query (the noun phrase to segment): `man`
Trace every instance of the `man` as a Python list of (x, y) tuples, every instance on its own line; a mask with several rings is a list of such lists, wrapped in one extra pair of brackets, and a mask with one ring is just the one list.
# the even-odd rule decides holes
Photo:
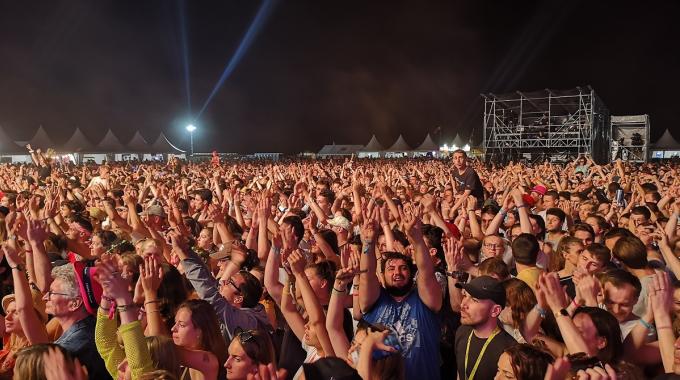
[(86, 267), (79, 262), (60, 266), (54, 268), (51, 273), (53, 280), (49, 287), (49, 291), (43, 298), (46, 302), (46, 312), (56, 318), (64, 332), (54, 343), (60, 345), (80, 360), (82, 364), (86, 366), (90, 379), (111, 379), (103, 360), (97, 351), (95, 343), (95, 318), (91, 315), (96, 313), (98, 300), (101, 296), (101, 288), (92, 277), (90, 272), (95, 268)]
[(404, 219), (406, 224), (406, 232), (410, 242), (415, 247), (414, 254), (418, 272), (418, 280), (414, 288), (416, 267), (408, 256), (393, 252), (385, 254), (382, 264), (383, 281), (384, 287), (380, 283), (376, 274), (375, 248), (379, 226), (377, 221), (367, 221), (361, 230), (361, 238), (363, 243), (360, 268), (367, 269), (360, 274), (359, 305), (366, 321), (374, 324), (378, 323), (383, 324), (395, 330), (403, 349), (402, 354), (405, 360), (406, 379), (440, 379), (439, 360), (440, 325), (438, 316), (443, 300), (442, 291), (435, 277), (434, 266), (423, 237), (421, 222), (418, 217), (407, 213)]
[(231, 250), (231, 260), (227, 265), (219, 282), (212, 274), (209, 267), (205, 263), (196, 253), (186, 247), (180, 247), (177, 235), (173, 233), (173, 251), (181, 260), (181, 264), (188, 279), (200, 298), (207, 301), (213, 306), (220, 322), (222, 332), (229, 341), (233, 338), (236, 328), (265, 330), (271, 332), (272, 330), (263, 306), (259, 302), (263, 292), (263, 288), (259, 280), (249, 272), (240, 269), (247, 258), (247, 254), (240, 246), (231, 246), (226, 250)]
[(456, 331), (455, 344), (456, 359), (459, 379), (493, 379), (497, 369), (498, 359), (506, 348), (517, 343), (511, 336), (498, 326), (498, 318), (506, 303), (506, 293), (501, 282), (489, 276), (480, 276), (466, 284), (457, 283), (455, 287), (463, 289), (463, 296), (460, 308), (462, 326)]
[(564, 231), (563, 227), (566, 220), (566, 213), (561, 209), (556, 207), (552, 207), (545, 211), (546, 233), (545, 242), (550, 243), (555, 251), (559, 242), (567, 233)]
[(604, 301), (607, 309), (619, 322), (622, 334), (624, 340), (635, 326), (638, 321), (639, 317), (633, 313), (633, 308), (637, 302), (641, 291), (641, 285), (640, 280), (629, 272), (621, 269), (616, 269), (604, 273), (599, 277), (603, 284)]
[(454, 168), (453, 177), (456, 183), (456, 187), (458, 191), (463, 193), (452, 209), (459, 209), (463, 201), (468, 199), (470, 195), (474, 196), (477, 200), (477, 204), (482, 205), (484, 196), (482, 184), (475, 170), (467, 165), (467, 156), (465, 151), (459, 149), (454, 152), (453, 157)]
[(213, 196), (212, 192), (208, 189), (200, 189), (195, 191), (191, 200), (191, 204), (193, 212), (193, 218), (198, 221), (201, 222), (208, 220), (208, 207), (212, 204)]
[(647, 305), (647, 295), (648, 285), (653, 279), (655, 272), (649, 265), (647, 254), (647, 249), (643, 242), (638, 237), (621, 237), (616, 243), (612, 251), (613, 256), (622, 264), (624, 268), (638, 278), (642, 286), (639, 298), (633, 309), (634, 313), (639, 316), (644, 315)]
[(512, 253), (517, 269), (517, 278), (525, 282), (535, 291), (539, 276), (543, 271), (535, 265), (540, 249), (539, 243), (535, 236), (527, 233), (523, 233), (513, 240), (512, 245)]

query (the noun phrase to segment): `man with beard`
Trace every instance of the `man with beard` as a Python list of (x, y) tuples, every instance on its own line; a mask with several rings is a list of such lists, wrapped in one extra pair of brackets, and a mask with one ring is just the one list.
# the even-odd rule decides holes
[(384, 253), (382, 267), (384, 288), (380, 286), (376, 272), (375, 243), (377, 239), (376, 232), (379, 226), (376, 220), (377, 215), (362, 226), (361, 235), (362, 243), (361, 270), (359, 293), (359, 303), (365, 320), (370, 323), (387, 325), (397, 336), (401, 346), (401, 354), (405, 359), (406, 379), (440, 379), (440, 356), (439, 352), (440, 328), (438, 313), (442, 305), (442, 290), (436, 279), (433, 264), (423, 237), (421, 221), (418, 210), (405, 210), (404, 222), (406, 234), (414, 248), (414, 256), (419, 278), (415, 282), (416, 267), (408, 256), (394, 252)]
[(466, 284), (456, 283), (457, 288), (463, 289), (463, 296), (460, 308), (462, 326), (456, 331), (455, 344), (455, 349), (458, 372), (458, 378), (468, 380), (494, 378), (499, 357), (507, 347), (517, 343), (511, 336), (498, 326), (498, 318), (506, 303), (506, 297), (505, 290), (501, 282), (489, 276), (480, 276)]

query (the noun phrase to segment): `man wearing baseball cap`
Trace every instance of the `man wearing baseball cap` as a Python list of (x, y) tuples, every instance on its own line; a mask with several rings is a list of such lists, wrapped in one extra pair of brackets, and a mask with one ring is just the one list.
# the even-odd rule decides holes
[(506, 298), (505, 290), (501, 282), (490, 276), (480, 276), (466, 284), (456, 283), (456, 287), (462, 290), (462, 298), (460, 309), (462, 326), (456, 331), (455, 348), (459, 379), (465, 380), (482, 379), (491, 379), (495, 376), (498, 360), (505, 349), (517, 342), (498, 325), (498, 317), (505, 306)]

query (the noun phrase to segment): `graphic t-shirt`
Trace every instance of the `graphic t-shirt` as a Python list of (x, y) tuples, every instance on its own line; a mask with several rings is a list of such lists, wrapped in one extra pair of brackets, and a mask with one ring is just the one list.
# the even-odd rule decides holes
[(439, 323), (438, 315), (432, 311), (423, 303), (415, 289), (401, 302), (397, 301), (386, 292), (382, 287), (380, 296), (371, 310), (363, 316), (368, 323), (387, 325), (396, 332), (403, 350), (401, 355), (405, 358), (406, 379), (440, 379), (440, 361), (439, 346), (441, 329)]

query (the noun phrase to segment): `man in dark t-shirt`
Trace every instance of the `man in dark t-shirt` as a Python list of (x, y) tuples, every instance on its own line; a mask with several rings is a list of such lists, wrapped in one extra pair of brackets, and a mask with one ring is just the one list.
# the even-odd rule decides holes
[(478, 175), (474, 169), (467, 165), (467, 156), (464, 150), (456, 150), (453, 155), (454, 170), (453, 171), (453, 178), (455, 182), (456, 189), (459, 193), (462, 191), (464, 196), (460, 198), (454, 207), (454, 209), (460, 208), (461, 203), (471, 195), (477, 199), (477, 208), (482, 206), (484, 198), (483, 187)]
[(466, 284), (457, 283), (456, 287), (463, 289), (463, 297), (460, 308), (462, 326), (457, 329), (454, 343), (459, 379), (463, 380), (486, 379), (493, 379), (496, 373), (498, 361), (505, 348), (518, 343), (498, 325), (498, 317), (505, 304), (506, 295), (503, 285), (497, 280), (489, 276), (480, 276)]

